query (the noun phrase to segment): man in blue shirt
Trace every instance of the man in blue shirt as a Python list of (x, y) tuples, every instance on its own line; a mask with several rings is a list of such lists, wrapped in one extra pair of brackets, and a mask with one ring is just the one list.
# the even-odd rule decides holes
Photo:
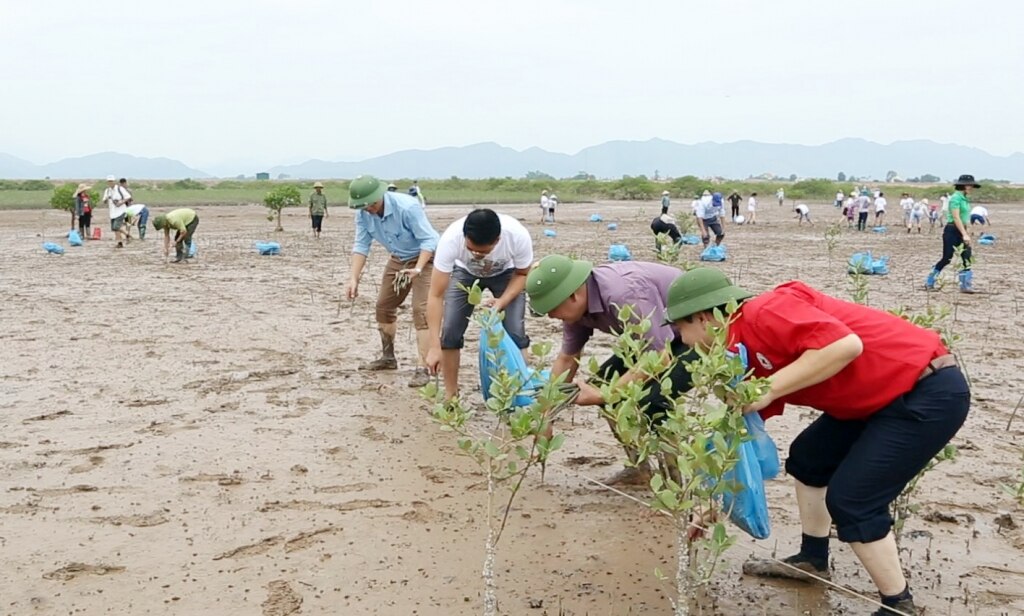
[(385, 268), (376, 304), (376, 316), (382, 344), (382, 357), (363, 365), (359, 369), (376, 371), (397, 369), (397, 360), (394, 353), (394, 341), (397, 329), (397, 309), (412, 291), (413, 319), (417, 334), (418, 366), (408, 384), (412, 387), (421, 387), (429, 382), (425, 361), (429, 346), (429, 332), (426, 314), (428, 291), (433, 268), (433, 257), (440, 237), (428, 220), (418, 199), (401, 193), (388, 191), (386, 184), (371, 176), (361, 176), (351, 181), (349, 207), (355, 210), (355, 240), (353, 248), (351, 274), (346, 296), (353, 301), (358, 295), (358, 285), (373, 239), (383, 245), (391, 255)]

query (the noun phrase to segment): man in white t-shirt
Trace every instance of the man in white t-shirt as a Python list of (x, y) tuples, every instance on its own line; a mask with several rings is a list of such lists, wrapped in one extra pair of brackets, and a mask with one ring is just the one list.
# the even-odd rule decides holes
[(798, 225), (802, 225), (804, 221), (808, 222), (812, 227), (814, 223), (811, 219), (809, 207), (806, 204), (800, 203), (793, 208), (797, 215)]
[(481, 305), (504, 313), (504, 328), (520, 350), (529, 348), (530, 342), (525, 330), (526, 301), (524, 291), (526, 278), (533, 261), (533, 246), (529, 232), (516, 218), (486, 209), (477, 209), (465, 217), (454, 222), (442, 234), (435, 253), (427, 306), (427, 318), (431, 344), (426, 361), (428, 370), (435, 375), (439, 368), (444, 377), (445, 397), (449, 400), (458, 395), (458, 372), (465, 331), (475, 307), (469, 303), (467, 293), (460, 285), (471, 288), (476, 280), (480, 287), (491, 292), (493, 299), (483, 301)]
[(903, 216), (903, 223), (908, 226), (910, 222), (911, 211), (913, 208), (915, 201), (908, 193), (904, 193), (901, 197), (900, 204)]
[(883, 225), (886, 212), (887, 202), (883, 193), (879, 191), (874, 201), (875, 211), (875, 226), (879, 226)]
[(543, 190), (540, 200), (541, 218), (540, 223), (543, 224), (547, 221), (548, 212), (550, 205), (550, 200), (547, 190)]
[(845, 195), (842, 190), (836, 192), (834, 206), (837, 208), (842, 208), (844, 204)]
[(907, 234), (911, 233), (911, 229), (916, 225), (918, 233), (921, 233), (923, 219), (928, 216), (928, 207), (927, 200), (921, 201), (915, 201), (911, 198), (912, 203), (910, 207), (907, 223)]
[(970, 212), (970, 223), (972, 226), (976, 224), (986, 225), (990, 225), (988, 209), (980, 205), (972, 208)]
[(758, 202), (757, 201), (757, 193), (753, 192), (750, 197), (748, 201), (748, 207), (747, 205), (748, 215), (747, 224), (756, 224), (756, 215)]
[(116, 183), (116, 179), (113, 175), (109, 175), (106, 179), (107, 186), (103, 194), (102, 201), (108, 205), (109, 214), (111, 225), (111, 229), (115, 234), (117, 248), (123, 247), (122, 230), (124, 224), (127, 205), (126, 204), (130, 197), (126, 190)]

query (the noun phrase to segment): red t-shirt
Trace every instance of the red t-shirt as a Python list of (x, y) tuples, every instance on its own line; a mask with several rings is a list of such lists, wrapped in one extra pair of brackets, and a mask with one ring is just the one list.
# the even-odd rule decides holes
[(760, 412), (764, 418), (782, 414), (786, 403), (810, 406), (840, 420), (855, 420), (867, 418), (913, 388), (922, 372), (932, 359), (948, 353), (936, 332), (919, 327), (886, 312), (828, 296), (798, 281), (786, 283), (743, 303), (730, 327), (730, 344), (742, 343), (747, 347), (749, 365), (756, 377), (767, 377), (798, 359), (805, 351), (820, 349), (853, 333), (863, 342), (863, 353), (837, 374), (822, 382), (787, 395)]

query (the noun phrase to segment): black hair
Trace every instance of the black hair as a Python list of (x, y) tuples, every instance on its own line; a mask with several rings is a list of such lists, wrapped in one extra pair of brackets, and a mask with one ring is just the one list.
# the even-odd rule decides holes
[(119, 183), (123, 184), (127, 183), (127, 179), (125, 178), (120, 178), (119, 181)]
[(463, 235), (475, 244), (481, 246), (488, 246), (496, 243), (501, 233), (501, 224), (497, 213), (489, 209), (475, 209), (466, 217), (463, 228)]
[[(715, 310), (719, 310), (723, 314), (727, 314), (728, 304), (723, 304), (704, 310), (702, 310), (696, 313), (683, 317), (682, 320), (688, 323), (692, 323), (697, 315), (705, 312), (714, 313)], [(739, 303), (741, 304), (746, 300), (741, 300)]]
[(753, 192), (752, 191), (751, 196), (757, 196), (758, 193), (757, 192)]

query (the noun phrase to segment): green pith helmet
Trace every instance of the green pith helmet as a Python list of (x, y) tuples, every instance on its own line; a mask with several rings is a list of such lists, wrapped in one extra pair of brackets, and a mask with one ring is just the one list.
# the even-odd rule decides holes
[(380, 200), (387, 189), (387, 185), (371, 175), (364, 175), (356, 178), (350, 183), (349, 190), (349, 207), (353, 209), (361, 209)]
[(541, 260), (527, 275), (526, 290), (533, 310), (540, 314), (548, 314), (569, 298), (587, 279), (594, 266), (591, 262), (574, 260), (562, 255), (549, 255)]
[(155, 229), (159, 230), (163, 229), (166, 225), (166, 216), (162, 214), (156, 216), (153, 220), (153, 225)]
[(665, 323), (670, 323), (681, 320), (685, 317), (726, 304), (731, 300), (739, 301), (754, 296), (749, 292), (733, 284), (719, 269), (700, 267), (689, 271), (674, 280), (669, 288)]

